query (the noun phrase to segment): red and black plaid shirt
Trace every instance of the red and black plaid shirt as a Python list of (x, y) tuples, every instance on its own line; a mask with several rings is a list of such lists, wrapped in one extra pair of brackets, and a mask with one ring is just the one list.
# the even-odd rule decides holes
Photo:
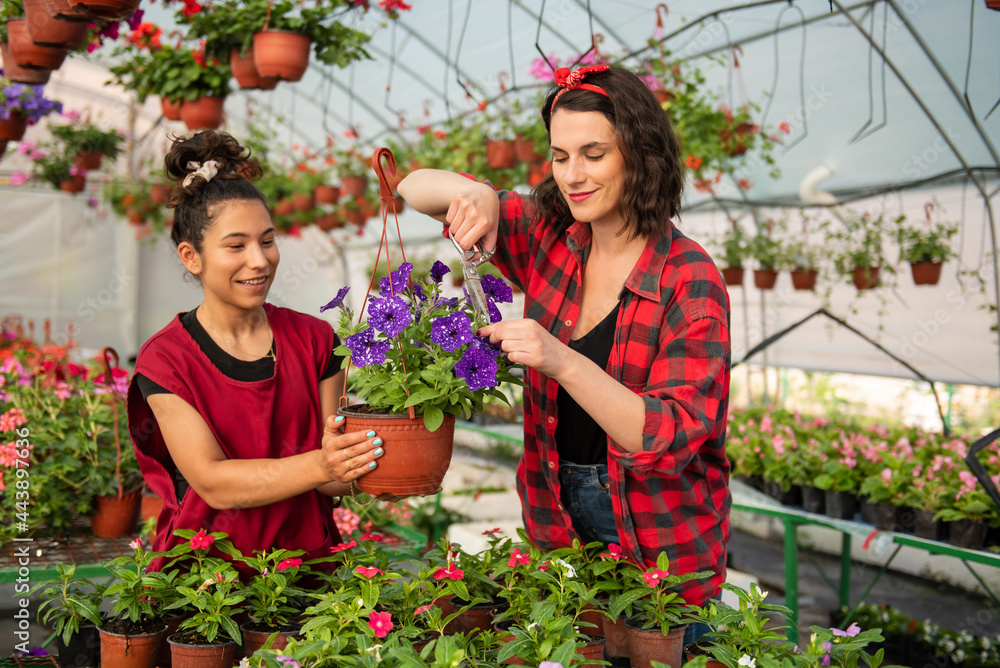
[[(729, 299), (718, 270), (705, 250), (672, 227), (664, 237), (651, 238), (622, 291), (614, 345), (605, 371), (644, 399), (646, 411), (641, 452), (630, 453), (608, 438), (608, 465), (616, 523), (623, 551), (635, 561), (652, 567), (661, 551), (667, 553), (673, 574), (711, 570), (713, 577), (684, 584), (680, 592), (688, 603), (700, 605), (717, 594), (725, 578), (726, 546), (730, 536), (729, 464), (724, 454), (730, 367)], [(581, 307), (581, 272), (590, 249), (591, 226), (577, 222), (560, 235), (544, 222), (534, 222), (531, 201), (514, 192), (500, 192), (500, 232), (494, 264), (525, 293), (525, 317), (535, 320), (565, 344), (570, 340)], [(576, 535), (560, 502), (559, 461), (555, 442), (558, 383), (528, 368), (524, 405), (524, 453), (518, 468), (518, 486), (527, 534), (543, 550), (569, 545)]]

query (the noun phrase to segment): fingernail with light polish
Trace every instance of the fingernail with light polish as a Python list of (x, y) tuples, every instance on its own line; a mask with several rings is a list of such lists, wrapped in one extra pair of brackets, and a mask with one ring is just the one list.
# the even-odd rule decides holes
[(382, 444), (383, 442), (381, 438), (376, 438), (373, 442), (373, 444), (377, 446)]
[(383, 449), (379, 448), (375, 450), (374, 453), (377, 456), (379, 456), (383, 454)]
[(368, 468), (375, 468), (376, 466), (376, 462), (372, 461), (374, 462), (370, 462), (368, 466), (370, 467)]
[(376, 432), (374, 431), (368, 431), (366, 435), (368, 437), (372, 437), (376, 436)]
[(343, 416), (338, 416), (335, 418), (335, 422), (340, 422), (344, 420), (346, 418)]

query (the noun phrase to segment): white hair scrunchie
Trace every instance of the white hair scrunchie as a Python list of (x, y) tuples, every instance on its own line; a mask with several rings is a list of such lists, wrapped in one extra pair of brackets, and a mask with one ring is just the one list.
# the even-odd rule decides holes
[(188, 187), (196, 176), (201, 176), (207, 183), (218, 174), (218, 162), (215, 160), (207, 160), (204, 164), (194, 161), (187, 162), (187, 169), (194, 170), (185, 177), (182, 183), (182, 187)]

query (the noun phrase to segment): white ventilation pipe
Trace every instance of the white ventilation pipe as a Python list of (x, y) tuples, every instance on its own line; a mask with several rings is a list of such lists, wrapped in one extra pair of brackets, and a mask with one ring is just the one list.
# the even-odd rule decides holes
[(825, 162), (811, 170), (802, 180), (800, 184), (798, 193), (801, 201), (808, 205), (815, 205), (828, 206), (837, 204), (837, 198), (831, 193), (824, 191), (817, 191), (816, 186), (833, 175), (835, 170), (831, 164)]

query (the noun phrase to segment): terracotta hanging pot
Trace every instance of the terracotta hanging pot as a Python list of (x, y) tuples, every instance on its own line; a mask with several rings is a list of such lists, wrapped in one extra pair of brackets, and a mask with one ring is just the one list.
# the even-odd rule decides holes
[(683, 641), (685, 630), (684, 626), (673, 628), (667, 635), (663, 635), (658, 628), (642, 629), (639, 621), (634, 618), (629, 618), (625, 624), (630, 651), (630, 660), (632, 668), (652, 668), (652, 660), (672, 666), (680, 666), (683, 658)]
[(310, 211), (315, 207), (315, 201), (311, 193), (295, 193), (292, 197), (293, 206), (295, 211), (302, 213)]
[(181, 119), (189, 130), (210, 129), (217, 129), (223, 125), (225, 97), (216, 97), (204, 96), (191, 100), (185, 100), (181, 107)]
[(181, 115), (182, 103), (179, 101), (175, 102), (170, 100), (167, 98), (161, 98), (161, 110), (165, 119), (175, 121), (181, 121)]
[(98, 629), (100, 636), (100, 646), (101, 668), (156, 668), (160, 647), (166, 640), (167, 629), (165, 625), (163, 629), (154, 633), (127, 635), (122, 635), (108, 632), (102, 628)]
[(338, 217), (336, 213), (327, 213), (316, 218), (315, 223), (318, 228), (323, 231), (327, 232), (344, 227), (344, 222)]
[(385, 453), (378, 461), (378, 467), (358, 479), (357, 484), (360, 490), (373, 496), (387, 493), (398, 497), (421, 496), (439, 492), (443, 478), (450, 464), (453, 446), (455, 415), (445, 414), (443, 424), (434, 432), (427, 431), (421, 414), (412, 419), (407, 415), (369, 413), (363, 404), (340, 409), (339, 414), (346, 416), (346, 431), (374, 431), (385, 441)]
[(245, 625), (240, 627), (243, 640), (242, 645), (245, 656), (249, 657), (253, 655), (257, 650), (262, 648), (271, 635), (275, 635), (275, 638), (269, 649), (278, 650), (282, 650), (287, 646), (290, 637), (298, 631), (298, 627), (284, 627), (269, 631), (257, 631), (251, 630)]
[(275, 215), (282, 216), (286, 216), (294, 213), (295, 208), (292, 199), (288, 197), (286, 197), (279, 200), (274, 209)]
[[(76, 174), (72, 174), (68, 179), (64, 180), (60, 183), (60, 189), (65, 192), (72, 193), (78, 193), (83, 191), (86, 187), (86, 176), (83, 172)], [(107, 497), (110, 498), (115, 498), (117, 501), (117, 497)], [(100, 535), (95, 532), (95, 535)]]
[(291, 81), (300, 81), (308, 66), (309, 62), (309, 52), (312, 42), (311, 38), (295, 32), (276, 30), (267, 30), (256, 33), (253, 38), (254, 60), (259, 76)]
[(874, 288), (879, 285), (880, 277), (880, 267), (858, 267), (852, 270), (852, 280), (856, 288), (860, 291)]
[(235, 656), (236, 643), (232, 641), (226, 643), (202, 645), (196, 644), (187, 644), (181, 640), (182, 634), (174, 634), (166, 639), (171, 649), (171, 668), (233, 668)]
[(53, 18), (70, 21), (86, 23), (91, 23), (94, 19), (89, 15), (79, 11), (73, 8), (69, 0), (44, 0), (44, 4), (46, 9)]
[(51, 70), (43, 68), (29, 68), (18, 65), (13, 55), (11, 54), (8, 42), (0, 42), (0, 50), (3, 60), (4, 76), (11, 81), (20, 83), (37, 84), (44, 84), (48, 82), (51, 74)]
[(340, 196), (340, 187), (322, 184), (315, 187), (313, 195), (316, 203), (321, 205), (326, 204), (331, 205), (336, 204)]
[(141, 0), (70, 0), (70, 4), (76, 11), (88, 14), (93, 17), (113, 20), (131, 17), (138, 9)]
[(811, 270), (795, 269), (790, 272), (794, 289), (808, 291), (814, 290), (818, 274), (817, 270)]
[(533, 141), (519, 134), (515, 136), (514, 145), (515, 154), (517, 161), (529, 163), (538, 163), (545, 160), (545, 156), (537, 151)]
[(103, 153), (100, 151), (87, 151), (78, 153), (74, 159), (75, 166), (86, 171), (96, 170), (100, 168), (103, 160)]
[(542, 181), (551, 171), (551, 163), (547, 161), (534, 164), (529, 164), (528, 169), (528, 186), (533, 187)]
[(937, 285), (940, 280), (943, 263), (929, 262), (919, 262), (917, 263), (911, 263), (911, 272), (913, 279), (914, 285)]
[(753, 272), (755, 287), (759, 290), (773, 290), (775, 286), (778, 275), (777, 271), (770, 269), (755, 269)]
[(158, 205), (162, 205), (166, 203), (170, 194), (170, 190), (168, 186), (161, 184), (155, 184), (150, 187), (150, 197), (153, 203)]
[(721, 271), (723, 279), (727, 286), (737, 286), (742, 285), (744, 277), (744, 269), (741, 267), (725, 267)]
[(995, 10), (1000, 11), (1000, 0), (985, 0), (987, 8)]
[(508, 169), (514, 167), (517, 161), (513, 141), (505, 140), (486, 140), (486, 159), (488, 167), (492, 169)]
[(231, 71), (241, 89), (273, 90), (279, 82), (279, 78), (271, 77), (262, 77), (258, 71), (254, 61), (254, 50), (252, 45), (242, 56), (239, 49), (232, 49), (230, 56)]
[(25, 19), (8, 20), (7, 26), (10, 54), (19, 66), (29, 68), (54, 70), (59, 69), (67, 56), (67, 49), (38, 45), (33, 42), (28, 32), (27, 23)]
[(91, 528), (95, 536), (106, 538), (116, 538), (127, 535), (131, 535), (134, 531), (138, 522), (141, 505), (141, 488), (130, 493), (125, 494), (120, 498), (116, 496), (95, 496), (95, 514), (90, 517)]
[(341, 180), (342, 182), (341, 194), (347, 196), (354, 197), (363, 196), (367, 189), (368, 177), (360, 175), (344, 175)]
[(54, 17), (48, 10), (43, 0), (24, 0), (25, 17), (29, 34), (34, 43), (43, 46), (60, 47), (72, 50), (81, 48), (86, 43), (88, 24), (78, 21), (71, 21)]
[(0, 119), (0, 140), (9, 141), (19, 141), (22, 139), (27, 127), (27, 121), (20, 111), (12, 111), (7, 119)]

